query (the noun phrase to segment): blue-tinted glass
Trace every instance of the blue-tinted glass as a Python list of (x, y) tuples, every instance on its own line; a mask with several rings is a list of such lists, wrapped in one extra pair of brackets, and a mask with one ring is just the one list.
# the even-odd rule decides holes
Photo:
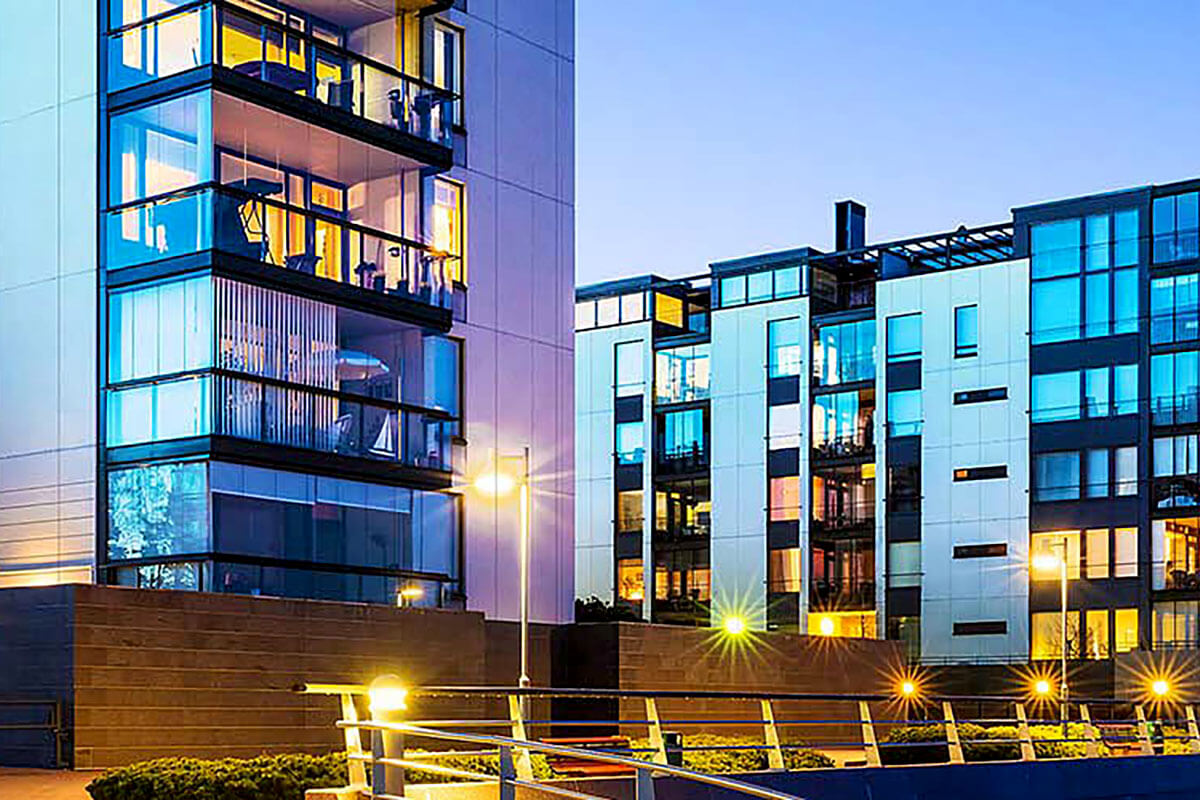
[(1106, 272), (1097, 274), (1086, 275), (1086, 312), (1085, 337), (1097, 337), (1109, 335), (1109, 274)]
[(1138, 297), (1139, 289), (1138, 272), (1136, 268), (1119, 269), (1113, 272), (1113, 297), (1114, 307), (1113, 330), (1114, 334), (1135, 333), (1138, 329), (1138, 312), (1139, 308)]
[(744, 275), (724, 278), (720, 282), (721, 304), (724, 307), (740, 305), (746, 302), (746, 280)]
[(978, 351), (978, 307), (973, 305), (955, 308), (955, 355), (960, 357), (975, 355)]
[(1086, 496), (1091, 497), (1106, 497), (1109, 492), (1109, 450), (1105, 448), (1087, 450), (1087, 489)]
[(796, 296), (800, 294), (800, 267), (791, 267), (780, 269), (775, 271), (775, 296), (778, 298), (784, 298)]
[(1174, 354), (1161, 354), (1151, 356), (1151, 384), (1150, 388), (1152, 420), (1155, 424), (1172, 424), (1174, 417), (1175, 396), (1174, 387)]
[(919, 313), (892, 317), (887, 318), (887, 357), (890, 362), (920, 358), (922, 347), (921, 317)]
[(770, 300), (773, 292), (772, 283), (773, 274), (769, 271), (752, 274), (748, 276), (748, 302), (756, 302)]
[(803, 361), (801, 325), (798, 317), (781, 320), (771, 321), (768, 326), (769, 370), (770, 377), (800, 375)]
[(110, 560), (131, 559), (208, 552), (207, 466), (204, 461), (140, 466), (110, 472), (108, 476), (108, 516), (109, 524), (107, 550)]
[(117, 29), (166, 12), (174, 8), (189, 4), (193, 0), (109, 0), (109, 17), (108, 21), (109, 29)]
[(1174, 260), (1174, 234), (1176, 229), (1175, 216), (1175, 196), (1154, 198), (1152, 209), (1153, 259), (1156, 262), (1166, 262)]
[(1108, 214), (1087, 217), (1086, 224), (1087, 248), (1086, 253), (1086, 266), (1088, 270), (1105, 269), (1109, 266), (1109, 219)]
[(672, 412), (664, 415), (664, 451), (666, 455), (676, 457), (703, 452), (704, 446), (703, 409), (690, 409), (685, 411)]
[(1092, 418), (1109, 416), (1110, 410), (1109, 367), (1104, 367), (1085, 370), (1085, 416)]
[(429, 335), (424, 338), (424, 368), (426, 377), (424, 403), (425, 407), (443, 410), (455, 417), (459, 416), (460, 394), (459, 384), (460, 364), (459, 343), (455, 340), (441, 336)]
[(1050, 501), (1075, 499), (1079, 498), (1080, 456), (1078, 452), (1040, 454), (1035, 456), (1035, 498), (1040, 501)]
[(1200, 277), (1195, 274), (1175, 276), (1174, 315), (1175, 326), (1174, 337), (1176, 341), (1184, 341), (1196, 339), (1200, 333), (1198, 329), (1198, 311), (1200, 311)]
[(115, 205), (162, 194), (211, 180), (213, 133), (211, 111), (211, 93), (198, 92), (112, 116), (110, 123), (109, 203)]
[(197, 369), (212, 366), (212, 279), (205, 276), (113, 293), (109, 299), (109, 381), (118, 382)]
[(643, 342), (639, 340), (632, 342), (624, 342), (615, 344), (615, 396), (620, 397), (641, 395), (644, 390), (644, 375)]
[(202, 191), (173, 196), (162, 200), (133, 206), (106, 214), (106, 269), (112, 270), (133, 265), (196, 253), (214, 247), (214, 232), (220, 233), (228, 230), (229, 226), (218, 217), (214, 219), (214, 192)]
[(209, 399), (210, 379), (206, 376), (186, 378), (110, 391), (108, 395), (107, 445), (115, 446), (207, 435), (211, 432), (211, 405)]
[(1114, 265), (1118, 267), (1134, 265), (1138, 263), (1139, 255), (1138, 239), (1139, 235), (1139, 213), (1136, 208), (1122, 211), (1115, 212), (1113, 216), (1115, 237), (1113, 255)]
[(639, 464), (643, 462), (644, 448), (644, 426), (642, 421), (619, 423), (615, 426), (617, 463), (624, 464)]
[(1200, 253), (1198, 234), (1200, 227), (1200, 209), (1197, 204), (1200, 197), (1196, 192), (1178, 196), (1176, 210), (1177, 233), (1176, 246), (1176, 259), (1195, 259)]
[[(212, 6), (203, 6), (162, 18), (157, 21), (108, 37), (108, 90), (115, 91), (173, 75), (212, 62)], [(168, 3), (164, 2), (158, 7), (163, 11)]]
[(1050, 277), (1076, 273), (1080, 269), (1081, 221), (1077, 219), (1038, 224), (1031, 226), (1032, 277), (1037, 278)]
[(1036, 375), (1032, 379), (1032, 422), (1038, 422), (1078, 419), (1080, 415), (1080, 374), (1076, 371)]
[(1033, 344), (1072, 340), (1080, 337), (1080, 311), (1079, 278), (1074, 277), (1034, 282), (1031, 289), (1032, 339)]
[(920, 435), (922, 428), (923, 416), (921, 394), (921, 390), (889, 391), (887, 401), (887, 415), (889, 432), (889, 436), (897, 436)]
[(1151, 331), (1151, 343), (1158, 343), (1172, 342), (1175, 338), (1174, 329), (1175, 299), (1174, 301), (1175, 277), (1152, 279), (1150, 291)]
[(708, 344), (680, 347), (657, 351), (655, 355), (655, 402), (664, 403), (689, 402), (708, 398), (710, 387), (710, 349)]
[(1126, 365), (1118, 365), (1113, 368), (1113, 381), (1114, 387), (1113, 408), (1116, 415), (1134, 414), (1138, 412), (1138, 367), (1136, 363)]

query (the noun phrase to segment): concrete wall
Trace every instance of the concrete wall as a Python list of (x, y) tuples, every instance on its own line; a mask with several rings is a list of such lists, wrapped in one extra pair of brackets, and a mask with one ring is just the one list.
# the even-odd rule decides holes
[[(493, 0), (467, 3), (467, 13), (454, 8), (441, 16), (464, 29), (464, 104), (465, 144), (449, 177), (465, 184), (468, 291), (467, 322), (455, 325), (455, 335), (465, 336), (464, 413), (468, 478), (489, 470), (492, 453), (509, 454), (530, 446), (533, 473), (531, 614), (537, 621), (558, 622), (572, 619), (574, 598), (573, 481), (574, 104), (574, 0)], [(519, 600), (514, 581), (519, 569), (518, 508), (514, 497), (488, 498), (468, 493), (465, 513), (466, 591), (469, 609), (485, 611), (490, 618), (517, 619)]]
[(0, 173), (6, 187), (0, 198), (0, 348), (5, 354), (0, 374), (0, 549), (0, 587), (38, 585), (91, 579), (94, 556), (94, 508), (96, 337), (96, 12), (96, 0), (46, 0), (0, 3)]

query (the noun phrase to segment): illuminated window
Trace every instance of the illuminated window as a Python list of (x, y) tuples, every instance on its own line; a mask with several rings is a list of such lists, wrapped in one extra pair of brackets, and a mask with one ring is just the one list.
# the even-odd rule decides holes
[[(1031, 614), (1031, 660), (1045, 660), (1061, 658), (1062, 652), (1062, 626), (1061, 613), (1057, 611), (1051, 612), (1039, 612)], [(1079, 611), (1069, 611), (1067, 617), (1067, 652), (1069, 657), (1079, 654)]]
[(1194, 648), (1200, 640), (1200, 631), (1197, 626), (1200, 621), (1200, 601), (1192, 600), (1156, 602), (1153, 608), (1153, 642), (1155, 649), (1162, 647)]
[(622, 534), (641, 533), (643, 528), (643, 503), (644, 493), (640, 489), (617, 492), (617, 516), (616, 525), (617, 533)]
[(888, 563), (887, 584), (889, 588), (916, 587), (921, 586), (921, 548), (919, 540), (912, 542), (893, 542), (888, 544)]
[(1086, 577), (1092, 579), (1107, 578), (1109, 574), (1109, 531), (1106, 527), (1101, 529), (1091, 529), (1086, 532), (1086, 551), (1085, 555), (1086, 567)]
[(656, 292), (654, 296), (655, 310), (655, 320), (677, 328), (685, 328), (684, 309), (684, 302), (679, 298)]
[(794, 548), (772, 549), (768, 551), (768, 591), (782, 593), (799, 593), (802, 589), (801, 548)]
[(852, 638), (876, 638), (875, 611), (853, 612), (817, 611), (808, 614), (808, 635), (813, 636), (828, 636)]
[(638, 559), (618, 559), (617, 564), (617, 592), (620, 599), (629, 602), (640, 603), (644, 598), (644, 574), (642, 560)]
[(461, 184), (441, 178), (435, 178), (433, 182), (434, 199), (432, 211), (433, 239), (432, 244), (434, 250), (447, 255), (446, 266), (450, 279), (462, 283), (466, 283), (465, 251), (463, 245), (464, 188)]
[(1086, 620), (1083, 657), (1095, 660), (1107, 659), (1110, 653), (1109, 614), (1107, 609), (1086, 611), (1085, 620)]
[(1138, 528), (1132, 527), (1130, 528), (1117, 528), (1114, 533), (1114, 567), (1113, 572), (1115, 577), (1136, 577), (1138, 573)]
[(798, 476), (770, 478), (770, 521), (794, 521), (799, 519), (800, 503), (800, 481)]
[(1153, 589), (1200, 589), (1200, 518), (1190, 517), (1153, 521), (1153, 552), (1163, 554), (1156, 557)]
[(1114, 648), (1116, 653), (1128, 652), (1137, 649), (1139, 640), (1138, 629), (1138, 608), (1127, 608), (1125, 609), (1116, 609), (1114, 614), (1115, 622), (1115, 635)]

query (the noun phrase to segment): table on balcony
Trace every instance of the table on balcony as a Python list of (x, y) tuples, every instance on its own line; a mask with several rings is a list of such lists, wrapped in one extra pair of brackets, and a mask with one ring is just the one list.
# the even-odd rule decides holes
[(232, 68), (235, 72), (264, 81), (288, 90), (294, 92), (308, 89), (310, 82), (308, 73), (285, 64), (273, 61), (255, 60), (241, 63)]

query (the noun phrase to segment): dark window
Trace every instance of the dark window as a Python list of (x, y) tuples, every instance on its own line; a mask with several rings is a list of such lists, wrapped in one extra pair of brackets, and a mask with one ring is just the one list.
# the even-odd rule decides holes
[(969, 468), (959, 468), (954, 470), (953, 478), (955, 482), (982, 480), (994, 479), (1007, 477), (1007, 469), (1006, 465), (999, 465), (995, 466), (988, 466)]
[(1007, 543), (995, 543), (993, 544), (965, 545), (955, 546), (953, 550), (953, 558), (958, 559), (996, 557), (1002, 557), (1007, 555)]
[(967, 404), (994, 401), (1007, 399), (1007, 387), (998, 387), (994, 388), (954, 392), (954, 404)]
[(1002, 635), (1007, 633), (1007, 625), (1006, 621), (1001, 620), (997, 621), (957, 622), (953, 624), (953, 635), (958, 636), (985, 635)]
[(956, 358), (971, 357), (978, 355), (978, 307), (975, 305), (955, 307), (955, 350), (954, 354)]
[(888, 491), (887, 502), (889, 511), (894, 512), (915, 511), (920, 509), (920, 463), (908, 464), (892, 465), (888, 467)]

